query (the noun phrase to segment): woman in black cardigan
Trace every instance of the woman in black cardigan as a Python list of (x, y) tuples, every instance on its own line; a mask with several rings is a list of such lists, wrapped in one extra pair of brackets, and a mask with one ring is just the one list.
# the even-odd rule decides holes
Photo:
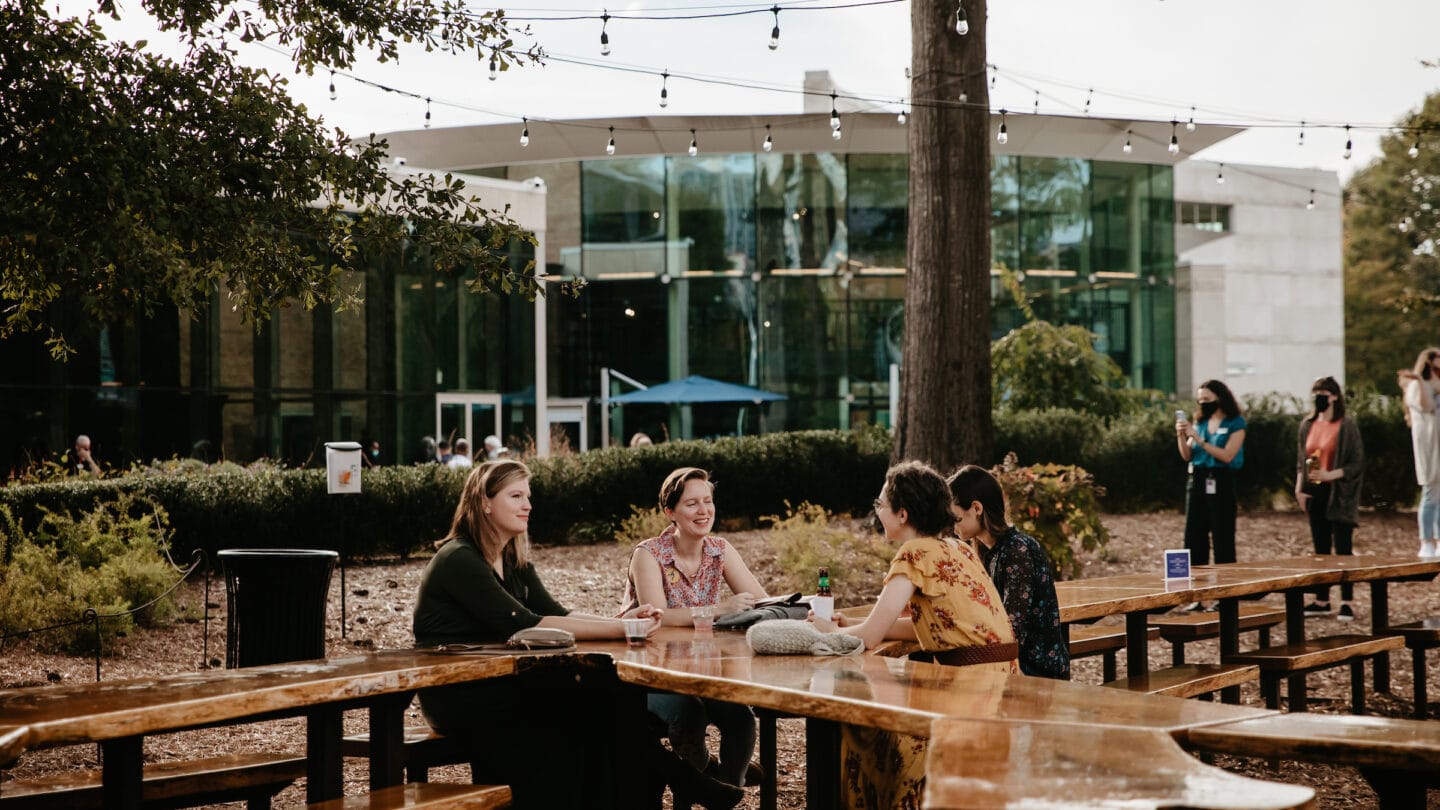
[[(1334, 554), (1353, 555), (1352, 538), (1358, 519), (1358, 499), (1364, 471), (1364, 446), (1356, 420), (1345, 418), (1345, 403), (1341, 387), (1332, 376), (1316, 379), (1312, 387), (1313, 411), (1299, 426), (1295, 493), (1301, 508), (1307, 513), (1315, 552), (1321, 554)], [(1326, 615), (1330, 614), (1329, 585), (1313, 589), (1315, 599), (1304, 608), (1307, 615)], [(1349, 582), (1341, 585), (1342, 605), (1337, 619), (1351, 622), (1355, 618), (1352, 604), (1353, 587)]]

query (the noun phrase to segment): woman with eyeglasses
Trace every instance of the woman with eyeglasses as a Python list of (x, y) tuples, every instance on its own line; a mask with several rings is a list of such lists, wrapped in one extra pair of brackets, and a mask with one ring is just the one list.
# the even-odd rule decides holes
[[(1002, 599), (973, 548), (952, 536), (955, 523), (950, 488), (937, 471), (921, 462), (909, 461), (890, 467), (874, 509), (887, 539), (899, 544), (882, 590), (868, 617), (859, 622), (836, 613), (833, 620), (813, 617), (814, 626), (824, 632), (841, 632), (861, 638), (869, 650), (888, 640), (916, 640), (923, 651), (910, 655), (914, 659), (1012, 674), (1017, 673), (1018, 646)], [(921, 806), (924, 788), (926, 741), (877, 729), (845, 725), (841, 743), (844, 807), (872, 810)]]
[[(1354, 418), (1347, 419), (1343, 392), (1337, 381), (1329, 376), (1316, 379), (1312, 386), (1313, 411), (1299, 426), (1295, 493), (1298, 502), (1307, 515), (1314, 549), (1317, 554), (1327, 554), (1352, 555), (1353, 532), (1358, 522), (1358, 501), (1365, 463), (1363, 441)], [(1304, 608), (1305, 615), (1329, 615), (1329, 586), (1320, 586), (1311, 591), (1316, 598)], [(1341, 621), (1354, 621), (1353, 585), (1347, 582), (1341, 585), (1342, 604), (1337, 618)]]
[(1440, 402), (1440, 348), (1430, 347), (1420, 353), (1413, 369), (1399, 372), (1399, 382), (1404, 392), (1405, 418), (1410, 427), (1416, 479), (1421, 489), (1418, 517), (1420, 546), (1418, 556), (1427, 557), (1440, 555), (1440, 428), (1437, 424), (1437, 406)]

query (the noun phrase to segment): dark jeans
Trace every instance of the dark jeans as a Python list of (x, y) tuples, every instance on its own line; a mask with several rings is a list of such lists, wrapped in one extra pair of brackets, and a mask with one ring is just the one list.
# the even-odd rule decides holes
[[(1233, 471), (1228, 468), (1196, 468), (1190, 475), (1186, 498), (1185, 547), (1191, 551), (1191, 565), (1207, 565), (1210, 561), (1210, 545), (1213, 537), (1215, 563), (1236, 562), (1235, 540), (1237, 503)], [(1211, 476), (1215, 480), (1215, 495), (1206, 494), (1206, 482)]]
[[(1352, 542), (1355, 525), (1328, 520), (1325, 515), (1332, 493), (1333, 485), (1327, 482), (1319, 485), (1310, 485), (1307, 489), (1311, 496), (1307, 506), (1307, 515), (1315, 553), (1328, 555), (1332, 553), (1332, 540), (1335, 555), (1353, 555)], [(1328, 603), (1330, 586), (1320, 586), (1311, 590), (1317, 601)], [(1353, 584), (1341, 583), (1341, 599), (1349, 602), (1353, 597)]]

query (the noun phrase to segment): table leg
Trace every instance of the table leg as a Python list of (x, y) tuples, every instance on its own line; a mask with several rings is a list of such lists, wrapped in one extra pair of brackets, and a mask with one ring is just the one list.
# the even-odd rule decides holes
[[(1381, 580), (1371, 581), (1371, 615), (1372, 635), (1379, 636), (1389, 633), (1388, 610), (1388, 582)], [(1388, 652), (1375, 657), (1373, 679), (1376, 692), (1388, 693), (1390, 689), (1390, 660)]]
[(324, 706), (310, 709), (307, 715), (307, 802), (312, 804), (341, 797), (343, 793), (343, 780), (341, 746), (343, 713), (339, 708)]
[(1148, 614), (1142, 611), (1126, 613), (1127, 641), (1126, 645), (1127, 657), (1127, 677), (1148, 674)]
[(1220, 659), (1221, 663), (1228, 663), (1231, 657), (1239, 652), (1238, 598), (1226, 598), (1219, 601), (1220, 635), (1219, 634)]
[(143, 736), (132, 736), (101, 742), (103, 807), (122, 810), (141, 807), (143, 778)]
[(1292, 589), (1284, 592), (1286, 604), (1286, 644), (1297, 644), (1305, 641), (1305, 619), (1303, 601), (1306, 593), (1305, 589)]
[(830, 810), (839, 806), (840, 754), (840, 729), (836, 722), (815, 718), (806, 718), (806, 738), (807, 810)]
[(760, 786), (759, 802), (761, 810), (776, 810), (778, 797), (777, 715), (769, 710), (757, 710), (759, 726), (759, 751), (760, 761), (766, 769), (765, 777)]
[(413, 692), (378, 699), (369, 706), (369, 731), (370, 739), (369, 782), (371, 791), (400, 784), (404, 777), (404, 715), (413, 697)]

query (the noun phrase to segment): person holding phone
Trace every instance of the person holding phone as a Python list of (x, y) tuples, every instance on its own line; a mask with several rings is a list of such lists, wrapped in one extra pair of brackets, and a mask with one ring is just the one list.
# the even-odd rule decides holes
[[(1189, 465), (1184, 539), (1194, 565), (1208, 565), (1213, 542), (1215, 563), (1236, 562), (1235, 532), (1237, 509), (1235, 474), (1244, 465), (1244, 444), (1247, 424), (1232, 392), (1222, 381), (1211, 379), (1201, 384), (1197, 391), (1197, 408), (1192, 419), (1186, 419), (1183, 411), (1177, 411), (1176, 430), (1178, 453)], [(1189, 610), (1203, 610), (1203, 603), (1190, 604)]]

